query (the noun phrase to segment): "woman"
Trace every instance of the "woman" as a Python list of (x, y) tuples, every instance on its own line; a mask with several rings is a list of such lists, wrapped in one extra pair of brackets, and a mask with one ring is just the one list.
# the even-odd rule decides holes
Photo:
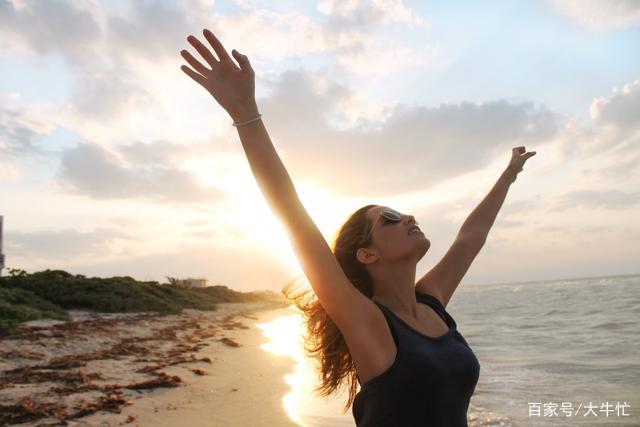
[[(233, 119), (252, 171), (269, 204), (285, 225), (291, 242), (312, 289), (312, 299), (307, 292), (292, 297), (303, 313), (307, 323), (306, 351), (319, 359), (322, 377), (321, 394), (326, 396), (337, 390), (347, 376), (349, 380), (349, 398), (344, 411), (353, 403), (353, 416), (358, 426), (466, 426), (468, 403), (478, 381), (480, 365), (446, 308), (458, 284), (483, 245), (510, 186), (528, 158), (536, 154), (519, 147), (513, 148), (511, 161), (491, 191), (463, 224), (453, 244), (440, 262), (416, 282), (416, 265), (430, 247), (430, 242), (420, 230), (413, 216), (402, 214), (386, 206), (367, 205), (354, 212), (342, 226), (331, 249), (300, 201), (290, 178), (273, 146), (260, 115), (254, 95), (255, 75), (247, 56), (232, 49), (236, 64), (213, 33), (206, 29), (202, 32), (218, 57), (194, 36), (186, 38), (210, 66), (205, 66), (184, 49), (180, 54), (194, 69), (184, 65), (180, 68), (196, 82), (206, 89)], [(356, 381), (360, 381), (361, 389), (356, 395)], [(287, 286), (283, 291), (289, 297)]]

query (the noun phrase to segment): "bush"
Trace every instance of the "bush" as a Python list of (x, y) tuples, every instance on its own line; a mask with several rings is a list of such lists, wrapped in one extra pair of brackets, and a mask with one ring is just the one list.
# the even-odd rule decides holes
[(69, 315), (61, 308), (39, 297), (31, 292), (18, 288), (13, 288), (0, 287), (0, 334), (5, 334), (13, 332), (18, 324), (25, 321), (35, 320), (43, 318), (51, 318), (61, 320), (70, 320)]
[(221, 285), (203, 288), (186, 288), (171, 284), (160, 284), (155, 281), (142, 282), (127, 276), (119, 276), (108, 278), (88, 278), (83, 275), (74, 275), (62, 270), (45, 270), (30, 274), (23, 270), (9, 269), (10, 276), (0, 277), (0, 332), (12, 331), (19, 322), (43, 318), (70, 319), (65, 310), (72, 309), (81, 309), (99, 312), (144, 312), (179, 313), (185, 308), (205, 310), (215, 310), (218, 302), (254, 302), (275, 300), (277, 297), (255, 292), (242, 293)]

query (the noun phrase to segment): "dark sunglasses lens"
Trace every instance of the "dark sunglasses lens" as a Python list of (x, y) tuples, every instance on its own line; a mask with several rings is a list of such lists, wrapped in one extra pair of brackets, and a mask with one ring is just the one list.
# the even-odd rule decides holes
[(385, 223), (393, 222), (397, 222), (401, 220), (401, 216), (398, 212), (392, 211), (383, 211), (382, 214), (383, 218), (386, 220)]

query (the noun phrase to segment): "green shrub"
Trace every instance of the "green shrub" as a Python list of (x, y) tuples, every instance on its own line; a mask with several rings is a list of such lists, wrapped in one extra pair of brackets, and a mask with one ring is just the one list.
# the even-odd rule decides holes
[(49, 302), (26, 290), (18, 288), (14, 288), (0, 287), (0, 334), (5, 334), (13, 332), (18, 324), (22, 322), (44, 318), (49, 318), (61, 320), (69, 320), (70, 318), (66, 312), (58, 306)]
[(144, 312), (179, 313), (185, 308), (205, 310), (215, 310), (218, 302), (255, 302), (279, 299), (278, 293), (268, 297), (263, 293), (239, 292), (222, 285), (200, 288), (186, 288), (171, 284), (160, 284), (155, 281), (138, 281), (128, 276), (118, 276), (109, 278), (87, 277), (83, 275), (74, 275), (62, 270), (45, 270), (30, 274), (21, 269), (9, 269), (9, 276), (0, 277), (0, 333), (14, 330), (16, 323), (43, 318), (68, 319), (67, 309), (80, 309), (101, 312)]

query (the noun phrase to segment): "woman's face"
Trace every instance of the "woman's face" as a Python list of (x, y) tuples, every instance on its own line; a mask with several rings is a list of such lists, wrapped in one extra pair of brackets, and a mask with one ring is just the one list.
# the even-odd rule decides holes
[[(430, 242), (422, 231), (409, 231), (416, 226), (415, 218), (411, 215), (406, 215), (398, 212), (393, 209), (386, 206), (376, 206), (371, 208), (367, 211), (367, 215), (369, 222), (374, 227), (370, 230), (371, 236), (369, 248), (375, 250), (381, 260), (390, 260), (408, 258), (415, 259), (416, 263), (421, 259), (428, 250), (430, 246)], [(400, 221), (395, 221), (385, 218), (382, 214), (386, 209), (400, 214)]]

